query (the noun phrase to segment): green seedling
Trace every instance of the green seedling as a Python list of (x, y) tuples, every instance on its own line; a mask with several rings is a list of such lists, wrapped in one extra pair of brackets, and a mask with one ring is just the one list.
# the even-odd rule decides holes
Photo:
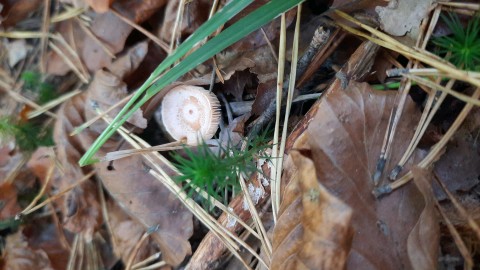
[(211, 209), (210, 200), (211, 197), (226, 203), (227, 193), (240, 191), (240, 184), (238, 180), (238, 173), (247, 178), (254, 172), (259, 172), (255, 162), (260, 156), (266, 148), (270, 147), (266, 142), (265, 136), (258, 136), (256, 139), (247, 141), (247, 146), (245, 150), (241, 150), (237, 147), (232, 145), (225, 147), (220, 147), (220, 151), (216, 153), (212, 151), (209, 145), (204, 142), (199, 145), (195, 150), (185, 147), (183, 156), (176, 152), (172, 156), (177, 169), (182, 173), (174, 179), (178, 182), (182, 184), (189, 197), (195, 196), (195, 188), (199, 188), (208, 194), (208, 200), (200, 200), (206, 209)]
[(41, 126), (34, 124), (30, 122), (18, 122), (13, 119), (9, 117), (0, 117), (0, 139), (14, 138), (18, 146), (22, 151), (31, 152), (35, 150), (40, 146), (50, 146), (54, 145), (52, 137), (52, 130), (43, 128)]
[(439, 55), (446, 56), (446, 59), (456, 66), (465, 70), (480, 71), (480, 15), (476, 14), (472, 19), (470, 19), (466, 28), (464, 28), (457, 14), (455, 13), (449, 13), (448, 17), (442, 14), (441, 16), (444, 21), (452, 32), (452, 35), (440, 37), (432, 40), (437, 47), (437, 52)]
[(223, 31), (187, 56), (170, 70), (166, 71), (171, 65), (186, 55), (189, 51), (250, 4), (254, 1), (252, 0), (236, 0), (230, 2), (201, 26), (183, 43), (168, 57), (160, 64), (117, 115), (112, 122), (97, 139), (79, 161), (80, 166), (84, 166), (99, 161), (93, 158), (93, 156), (121, 125), (127, 121), (141, 106), (165, 87), (208, 59), (267, 23), (273, 19), (304, 1), (305, 0), (271, 0), (262, 6), (241, 19)]
[(39, 104), (44, 104), (58, 97), (58, 94), (55, 89), (51, 84), (41, 81), (41, 74), (37, 72), (31, 71), (26, 71), (22, 73), (21, 78), (24, 84), (24, 89), (31, 92), (36, 93), (37, 97), (36, 99)]

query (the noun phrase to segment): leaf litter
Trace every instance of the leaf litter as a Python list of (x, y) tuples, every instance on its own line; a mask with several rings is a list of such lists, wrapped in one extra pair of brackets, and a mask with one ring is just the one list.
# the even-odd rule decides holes
[[(141, 134), (151, 144), (168, 144), (168, 138), (152, 116), (160, 113), (158, 107), (165, 93), (182, 84), (201, 86), (219, 97), (222, 116), (216, 138), (205, 142), (204, 147), (226, 159), (240, 151), (251, 154), (248, 175), (229, 173), (228, 177), (240, 182), (243, 190), (223, 190), (206, 218), (168, 188), (161, 175), (181, 179), (169, 152), (152, 167), (146, 150), (111, 161), (80, 167), (76, 163), (118, 113), (129, 96), (167, 55), (226, 4), (221, 1), (106, 1), (50, 1), (52, 16), (44, 16), (40, 1), (1, 4), (2, 35), (10, 39), (1, 45), (9, 54), (0, 55), (2, 114), (14, 116), (24, 110), (19, 102), (35, 105), (36, 99), (15, 82), (22, 70), (34, 67), (43, 56), (47, 61), (47, 74), (39, 75), (39, 83), (53, 82), (61, 94), (79, 88), (85, 90), (47, 113), (28, 123), (54, 128), (54, 148), (40, 148), (32, 155), (19, 148), (20, 140), (11, 136), (0, 140), (0, 233), (1, 266), (7, 269), (29, 269), (34, 266), (44, 269), (140, 269), (144, 266), (162, 269), (313, 269), (445, 269), (463, 266), (470, 270), (479, 255), (464, 243), (478, 243), (478, 197), (478, 108), (474, 109), (453, 135), (447, 132), (464, 104), (452, 99), (436, 99), (435, 94), (442, 90), (433, 84), (417, 86), (415, 81), (404, 103), (398, 101), (404, 83), (424, 74), (423, 67), (451, 68), (453, 75), (478, 88), (477, 75), (462, 73), (462, 68), (446, 64), (425, 50), (411, 54), (402, 48), (394, 51), (389, 43), (371, 40), (386, 49), (337, 31), (335, 23), (352, 33), (365, 27), (345, 28), (346, 17), (332, 10), (343, 10), (368, 25), (378, 26), (398, 40), (408, 43), (428, 33), (425, 18), (429, 18), (434, 27), (443, 8), (469, 16), (480, 8), (474, 4), (421, 2), (413, 8), (406, 8), (411, 1), (391, 1), (388, 6), (382, 1), (325, 1), (323, 8), (309, 0), (304, 3), (299, 44), (300, 54), (308, 55), (307, 64), (299, 62), (298, 78), (305, 74), (294, 95), (301, 101), (292, 104), (282, 170), (279, 213), (272, 213), (272, 171), (271, 143), (265, 143), (260, 154), (244, 143), (256, 130), (269, 129), (269, 107), (275, 108), (277, 64), (283, 58), (291, 62), (293, 26), (297, 13), (295, 9), (285, 13), (287, 56), (278, 53), (282, 32), (278, 18), (219, 53), (211, 60), (200, 64), (136, 111), (124, 126), (124, 132)], [(385, 148), (385, 173), (394, 168), (411, 141), (423, 110), (429, 111), (425, 95), (443, 104), (399, 176), (413, 178), (414, 183), (390, 182), (383, 173), (376, 184), (372, 181), (380, 154)], [(116, 134), (104, 144), (97, 155), (101, 157), (116, 151), (130, 151), (134, 147)], [(390, 67), (403, 68), (414, 75), (404, 75), (399, 91), (374, 90), (399, 81), (387, 76)], [(26, 31), (47, 23), (49, 50), (38, 49), (39, 36)], [(428, 163), (423, 159), (442, 136), (452, 136), (445, 148)], [(328, 39), (313, 51), (308, 51), (314, 31), (321, 26)], [(253, 4), (218, 29), (226, 28), (269, 1), (260, 1)], [(170, 150), (183, 159), (192, 159), (203, 149), (187, 146), (188, 150)], [(466, 96), (476, 91), (465, 83), (452, 83), (445, 86)], [(31, 215), (18, 215), (35, 197), (44, 206)], [(371, 192), (379, 188), (396, 190), (378, 199)], [(204, 188), (208, 193), (223, 185), (214, 179)], [(392, 123), (391, 118), (398, 107), (404, 108), (399, 122)], [(10, 46), (16, 38), (28, 50), (16, 51)], [(386, 141), (385, 132), (394, 126), (395, 140)], [(441, 80), (446, 74), (437, 71), (426, 75)], [(219, 229), (207, 231), (203, 225), (213, 221)], [(391, 21), (406, 15), (410, 15), (400, 23)], [(77, 80), (74, 85), (66, 81), (68, 76)], [(195, 207), (202, 205), (198, 196)], [(49, 176), (51, 165), (56, 170)], [(192, 187), (190, 183), (177, 184)]]

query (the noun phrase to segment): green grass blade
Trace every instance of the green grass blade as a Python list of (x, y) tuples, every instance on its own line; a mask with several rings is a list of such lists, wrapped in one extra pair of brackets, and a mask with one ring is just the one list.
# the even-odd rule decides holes
[[(220, 33), (188, 56), (182, 61), (163, 75), (160, 79), (148, 88), (146, 94), (137, 102), (131, 100), (102, 134), (101, 134), (90, 148), (80, 160), (79, 163), (82, 166), (96, 162), (91, 158), (98, 150), (129, 117), (154, 95), (160, 91), (165, 87), (179, 78), (195, 67), (262, 26), (305, 0), (272, 0), (244, 17), (234, 24)], [(177, 50), (185, 48), (185, 53), (188, 49), (185, 44), (189, 39), (183, 44), (185, 47), (180, 46)], [(162, 62), (161, 67), (166, 69), (168, 66)], [(192, 47), (197, 42), (189, 42)], [(134, 105), (128, 109), (127, 105)], [(137, 99), (141, 96), (140, 92)]]

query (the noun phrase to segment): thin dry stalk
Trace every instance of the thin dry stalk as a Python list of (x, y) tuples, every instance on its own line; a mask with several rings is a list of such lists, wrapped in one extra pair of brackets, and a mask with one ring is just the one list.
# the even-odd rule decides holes
[(367, 39), (383, 47), (396, 51), (409, 58), (412, 58), (429, 65), (444, 73), (449, 74), (451, 78), (467, 82), (477, 87), (480, 87), (480, 80), (472, 77), (468, 76), (468, 72), (457, 68), (435, 55), (427, 51), (417, 48), (411, 48), (399, 42), (385, 34), (362, 23), (346, 14), (337, 10), (335, 12), (340, 16), (356, 24), (375, 36), (375, 37), (370, 36), (370, 35), (339, 22), (337, 24), (347, 31), (349, 32)]
[(84, 22), (81, 20), (77, 18), (75, 18), (75, 21), (86, 34), (96, 43), (100, 46), (100, 47), (110, 58), (115, 59), (116, 57), (115, 55), (108, 46), (108, 45), (103, 42), (94, 34), (90, 28), (91, 27), (86, 26)]
[(7, 176), (3, 180), (4, 183), (13, 183), (17, 176), (20, 172), (24, 164), (29, 160), (30, 156), (26, 155), (21, 158), (9, 172)]
[(92, 171), (77, 181), (76, 182), (60, 192), (48, 198), (44, 201), (32, 208), (27, 211), (21, 213), (21, 215), (17, 215), (16, 219), (17, 218), (19, 218), (22, 216), (27, 215), (41, 208), (47, 204), (61, 197), (71, 190), (77, 186), (90, 179), (95, 173), (95, 171)]
[(461, 237), (459, 233), (448, 217), (444, 212), (441, 206), (438, 202), (437, 200), (434, 200), (437, 208), (439, 212), (444, 220), (451, 235), (457, 247), (465, 262), (464, 268), (465, 270), (469, 270), (473, 268), (474, 263), (471, 255), (467, 247)]
[(175, 39), (176, 40), (178, 29), (180, 26), (183, 20), (183, 16), (185, 4), (186, 4), (186, 0), (179, 0), (176, 17), (173, 29), (169, 48), (167, 52), (170, 54), (174, 51), (176, 43)]
[(76, 234), (74, 238), (71, 251), (69, 255), (69, 259), (67, 265), (67, 270), (73, 270), (75, 266), (75, 263), (78, 252), (79, 243), (80, 235), (78, 234)]
[(468, 212), (456, 198), (455, 195), (453, 195), (442, 181), (436, 177), (434, 177), (441, 187), (442, 189), (450, 200), (457, 211), (463, 219), (465, 219), (470, 227), (474, 232), (479, 240), (480, 240), (480, 228), (478, 224), (471, 216)]
[(144, 260), (137, 263), (132, 266), (132, 270), (136, 270), (147, 265), (152, 262), (159, 259), (161, 255), (161, 252), (158, 252), (154, 254), (145, 259)]
[(52, 16), (50, 20), (50, 23), (56, 23), (70, 19), (79, 16), (87, 10), (83, 8), (73, 8), (66, 6), (66, 11), (62, 13)]
[[(407, 149), (395, 168), (394, 168), (390, 174), (390, 179), (395, 180), (405, 164), (411, 156), (424, 134), (428, 126), (433, 118), (435, 114), (438, 110), (446, 97), (446, 92), (442, 92), (441, 96), (436, 100), (437, 92), (435, 89), (429, 95), (428, 101), (418, 125), (415, 131), (415, 133)], [(451, 88), (455, 82), (455, 80), (450, 80), (447, 84), (447, 88)], [(435, 103), (435, 104), (432, 110), (431, 107), (433, 104), (435, 100)]]
[(46, 103), (39, 108), (35, 110), (31, 111), (27, 114), (27, 118), (30, 119), (34, 118), (42, 114), (59, 105), (77, 95), (81, 93), (82, 91), (78, 89), (73, 91), (72, 91), (65, 94), (57, 98)]
[(98, 157), (100, 162), (117, 160), (123, 158), (135, 155), (152, 152), (155, 151), (168, 151), (182, 149), (186, 141), (184, 140), (180, 140), (182, 141), (178, 141), (164, 144), (140, 149), (129, 149), (116, 151), (107, 153), (104, 157)]
[(469, 9), (474, 11), (478, 11), (480, 8), (480, 4), (475, 3), (463, 2), (438, 2), (439, 6), (440, 5), (451, 7), (455, 7), (465, 9)]
[(40, 46), (40, 69), (41, 73), (45, 73), (46, 71), (47, 60), (46, 55), (46, 50), (48, 39), (48, 35), (50, 24), (50, 5), (51, 1), (49, 0), (45, 0), (44, 2), (43, 19), (41, 31), (44, 35), (41, 37)]
[(271, 198), (273, 217), (275, 224), (277, 220), (277, 215), (280, 207), (279, 196), (277, 193), (280, 193), (280, 185), (279, 180), (280, 176), (277, 176), (277, 170), (276, 168), (280, 165), (277, 159), (278, 155), (278, 146), (279, 138), (280, 118), (281, 110), (283, 91), (284, 74), (285, 64), (286, 40), (286, 21), (285, 14), (282, 14), (281, 19), (281, 25), (279, 47), (279, 59), (277, 69), (277, 80), (276, 103), (276, 116), (274, 132), (272, 151), (272, 173), (273, 171), (271, 182)]
[(148, 238), (151, 233), (156, 231), (146, 231), (141, 237), (130, 253), (125, 270), (130, 270), (132, 269), (132, 265), (135, 258), (142, 245)]
[(19, 215), (22, 216), (26, 215), (37, 203), (42, 197), (44, 194), (52, 178), (55, 167), (53, 162), (52, 161), (50, 165), (48, 168), (46, 176), (45, 182), (39, 192), (31, 202), (25, 209), (21, 211)]
[[(439, 158), (439, 156), (448, 142), (452, 137), (458, 129), (470, 112), (474, 105), (468, 102), (464, 107), (459, 115), (442, 138), (438, 143), (434, 145), (428, 154), (418, 165), (419, 167), (424, 168), (428, 167), (435, 161)], [(396, 189), (399, 188), (409, 182), (413, 177), (412, 171), (410, 171), (402, 177), (394, 182), (380, 187), (374, 190), (374, 195), (378, 197), (391, 192)], [(477, 88), (471, 98), (478, 99), (480, 96), (480, 88)]]
[(73, 62), (63, 51), (59, 49), (59, 47), (52, 42), (49, 42), (49, 47), (59, 55), (64, 61), (80, 79), (83, 83), (88, 83), (88, 79)]
[(279, 154), (277, 158), (278, 162), (276, 169), (276, 178), (277, 176), (276, 187), (277, 191), (275, 200), (277, 204), (277, 212), (280, 208), (281, 196), (281, 176), (283, 165), (283, 161), (284, 155), (287, 136), (288, 122), (295, 88), (296, 80), (298, 57), (298, 48), (300, 32), (300, 23), (302, 6), (300, 3), (297, 7), (297, 12), (296, 21), (293, 44), (292, 51), (292, 61), (287, 96), (285, 114), (282, 133), (280, 145)]
[(114, 232), (111, 225), (106, 202), (102, 184), (101, 181), (97, 180), (97, 188), (100, 200), (102, 214), (107, 230), (107, 232), (110, 238), (111, 243), (114, 248), (115, 251), (117, 246), (118, 248), (118, 241), (113, 232)]
[(69, 136), (73, 136), (78, 134), (82, 131), (90, 126), (98, 120), (103, 118), (104, 117), (113, 110), (118, 107), (127, 103), (134, 93), (132, 93), (116, 103), (110, 107), (106, 110), (101, 112), (91, 119), (84, 123), (80, 126), (76, 127), (75, 128), (69, 135)]
[[(26, 104), (31, 107), (38, 110), (38, 109), (42, 108), (41, 106), (18, 93), (17, 91), (20, 89), (21, 85), (20, 85), (14, 90), (13, 91), (13, 87), (6, 83), (0, 80), (0, 90), (2, 90), (8, 94), (11, 98), (20, 103), (25, 104)], [(59, 119), (57, 115), (48, 111), (47, 110), (46, 115), (55, 119)]]
[(167, 264), (165, 263), (167, 262), (162, 261), (157, 263), (156, 263), (149, 266), (143, 267), (144, 268), (133, 269), (136, 270), (152, 270), (159, 269)]

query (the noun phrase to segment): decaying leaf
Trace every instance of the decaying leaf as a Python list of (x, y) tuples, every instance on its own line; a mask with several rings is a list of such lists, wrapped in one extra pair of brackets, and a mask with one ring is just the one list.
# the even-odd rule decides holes
[(282, 203), (279, 212), (279, 216), (273, 234), (273, 249), (271, 269), (343, 269), (351, 246), (353, 234), (353, 228), (351, 227), (352, 209), (333, 195), (318, 182), (314, 164), (312, 160), (295, 151), (290, 153), (299, 173), (289, 183), (285, 190)]
[[(323, 97), (316, 103), (288, 140), (289, 149), (298, 149), (309, 154), (314, 162), (318, 179), (326, 188), (353, 209), (352, 225), (355, 231), (351, 251), (348, 258), (347, 269), (408, 269), (412, 267), (407, 252), (407, 239), (418, 219), (424, 207), (423, 199), (414, 185), (410, 184), (379, 200), (375, 199), (371, 193), (374, 187), (372, 177), (395, 96), (395, 92), (374, 91), (366, 84), (351, 82), (344, 91), (338, 82), (334, 82)], [(397, 138), (411, 138), (419, 113), (414, 104), (409, 99), (404, 112), (404, 118), (397, 130)], [(406, 148), (408, 140), (400, 139), (393, 142), (390, 160), (386, 166), (387, 171), (398, 161)], [(291, 166), (284, 167), (284, 182), (288, 183), (295, 173)]]

